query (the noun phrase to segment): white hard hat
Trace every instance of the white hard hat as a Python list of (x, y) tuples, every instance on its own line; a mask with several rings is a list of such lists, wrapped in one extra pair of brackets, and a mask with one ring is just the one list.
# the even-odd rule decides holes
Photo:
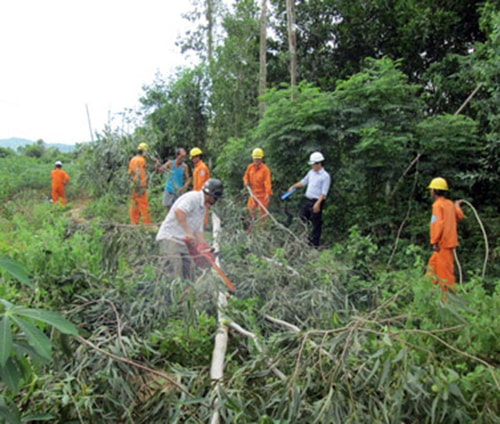
[(62, 166), (62, 162), (58, 160), (58, 161), (55, 162), (55, 166)]
[(313, 152), (310, 156), (309, 161), (309, 165), (320, 162), (323, 162), (325, 159), (321, 152)]

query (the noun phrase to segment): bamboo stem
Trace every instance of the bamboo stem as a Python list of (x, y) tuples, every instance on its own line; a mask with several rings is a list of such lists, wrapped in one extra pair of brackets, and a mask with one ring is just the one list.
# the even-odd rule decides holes
[[(214, 347), (212, 355), (212, 360), (210, 372), (210, 377), (214, 385), (215, 394), (216, 393), (223, 383), (224, 371), (224, 359), (226, 354), (228, 341), (228, 327), (223, 316), (223, 311), (227, 304), (227, 298), (225, 294), (219, 291), (218, 294), (217, 306), (218, 330), (215, 339)], [(218, 236), (220, 229), (220, 218), (214, 213), (212, 213), (213, 245), (216, 251), (219, 251)], [(220, 417), (219, 410), (222, 404), (220, 397), (217, 394), (213, 404), (213, 412), (210, 424), (220, 424)], [(216, 257), (216, 264), (219, 265), (219, 259)]]

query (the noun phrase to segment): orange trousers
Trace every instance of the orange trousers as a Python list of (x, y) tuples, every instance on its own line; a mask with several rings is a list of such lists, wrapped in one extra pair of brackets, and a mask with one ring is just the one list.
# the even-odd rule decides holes
[[(252, 219), (256, 217), (257, 208), (259, 211), (259, 220), (263, 220), (267, 219), (267, 213), (261, 205), (251, 196), (250, 196), (247, 203), (247, 208), (250, 212), (250, 214)], [(269, 201), (265, 200), (265, 196), (255, 196), (263, 206), (267, 209)]]
[(62, 206), (66, 205), (65, 190), (65, 189), (64, 185), (54, 185), (52, 188), (52, 200), (54, 204), (55, 204), (59, 199)]
[(148, 202), (147, 191), (146, 190), (139, 196), (134, 190), (131, 196), (129, 212), (131, 224), (137, 225), (140, 223), (140, 219), (142, 216), (142, 222), (145, 224), (151, 224), (150, 218)]
[(440, 288), (443, 293), (447, 293), (449, 291), (455, 292), (454, 258), (452, 249), (441, 248), (438, 252), (434, 251), (428, 262), (428, 267), (426, 275), (430, 277), (433, 284), (439, 284)]

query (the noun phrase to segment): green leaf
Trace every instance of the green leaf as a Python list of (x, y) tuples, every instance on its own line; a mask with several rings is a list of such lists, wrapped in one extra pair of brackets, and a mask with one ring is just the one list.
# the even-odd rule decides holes
[(13, 311), (16, 315), (29, 318), (46, 323), (54, 327), (64, 334), (78, 335), (78, 330), (76, 326), (62, 316), (54, 312), (40, 309), (21, 308), (17, 308)]
[(6, 258), (0, 258), (0, 268), (4, 268), (10, 275), (18, 280), (24, 284), (29, 285), (27, 286), (33, 287), (27, 273), (26, 268), (19, 263), (13, 260)]
[(37, 350), (24, 341), (18, 342), (19, 341), (14, 341), (13, 347), (17, 355), (19, 355), (23, 354), (27, 356), (31, 357), (32, 360), (37, 361), (43, 363), (47, 361), (44, 357), (39, 354)]
[(31, 415), (23, 416), (22, 421), (26, 423), (36, 422), (43, 421), (54, 422), (55, 418), (53, 415), (48, 414), (44, 414), (42, 415)]
[(11, 357), (7, 362), (5, 367), (0, 367), (0, 372), (1, 380), (12, 392), (17, 393), (19, 384), (19, 378), (20, 373), (19, 371), (20, 365), (17, 359)]
[(387, 359), (384, 364), (381, 376), (380, 377), (377, 388), (377, 390), (380, 390), (384, 383), (387, 379), (389, 375), (389, 373), (391, 369), (391, 363), (390, 359)]
[(4, 305), (5, 309), (5, 310), (9, 310), (15, 307), (14, 306), (14, 305), (6, 300), (0, 298), (0, 303)]
[(377, 359), (372, 369), (366, 378), (365, 378), (360, 387), (362, 389), (367, 386), (367, 385), (375, 374), (379, 368), (381, 361), (378, 359)]
[(12, 334), (10, 321), (8, 317), (4, 316), (0, 324), (0, 367), (4, 367), (9, 357), (12, 349)]
[(15, 404), (13, 404), (11, 408), (7, 405), (3, 396), (0, 396), (0, 418), (6, 421), (6, 423), (13, 424), (20, 424), (21, 422), (20, 414)]
[(34, 325), (14, 315), (10, 315), (11, 318), (24, 333), (25, 334), (29, 344), (36, 350), (39, 355), (48, 360), (50, 360), (51, 356), (51, 343), (48, 337), (44, 334)]

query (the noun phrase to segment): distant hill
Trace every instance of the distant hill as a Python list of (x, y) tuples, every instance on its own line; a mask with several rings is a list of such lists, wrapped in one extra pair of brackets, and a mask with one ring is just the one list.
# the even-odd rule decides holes
[[(35, 144), (35, 141), (21, 138), (11, 138), (7, 139), (0, 139), (0, 147), (6, 148), (10, 148), (17, 152), (17, 147), (23, 147), (27, 145)], [(71, 152), (75, 149), (75, 145), (69, 145), (56, 143), (52, 144), (48, 143), (44, 143), (47, 148), (52, 147), (57, 148), (60, 152), (65, 153)]]

